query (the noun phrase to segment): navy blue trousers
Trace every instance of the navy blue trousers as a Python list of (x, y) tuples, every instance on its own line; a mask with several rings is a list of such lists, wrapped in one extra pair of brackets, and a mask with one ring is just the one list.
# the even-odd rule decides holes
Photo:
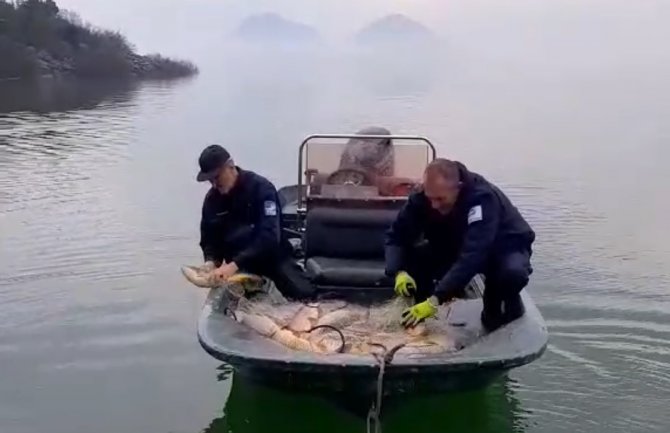
[[(485, 278), (485, 288), (483, 298), (482, 321), (486, 327), (492, 329), (517, 318), (524, 314), (524, 310), (519, 293), (528, 284), (529, 278), (533, 271), (530, 261), (532, 251), (529, 246), (509, 247), (501, 251), (493, 252), (483, 267), (476, 272), (483, 274)], [(456, 259), (456, 253), (439, 251), (428, 245), (416, 249), (411, 253), (407, 271), (415, 280), (417, 284), (416, 302), (421, 302), (433, 294), (437, 282), (444, 276)], [(464, 287), (453, 295), (462, 298), (465, 294)]]

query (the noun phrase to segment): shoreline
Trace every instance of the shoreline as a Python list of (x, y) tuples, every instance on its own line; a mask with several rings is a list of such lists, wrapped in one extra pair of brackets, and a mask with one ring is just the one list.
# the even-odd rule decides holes
[(51, 75), (56, 76), (63, 75), (89, 79), (170, 79), (181, 78), (198, 74), (198, 67), (190, 61), (170, 58), (157, 53), (138, 54), (134, 46), (119, 32), (98, 28), (82, 21), (76, 13), (60, 9), (54, 0), (38, 0), (11, 2), (0, 0), (0, 81), (29, 80)]

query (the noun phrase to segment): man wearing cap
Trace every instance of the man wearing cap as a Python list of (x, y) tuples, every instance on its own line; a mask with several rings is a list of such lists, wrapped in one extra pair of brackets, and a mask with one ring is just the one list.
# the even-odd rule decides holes
[(228, 151), (218, 145), (210, 145), (203, 150), (199, 158), (200, 171), (196, 177), (199, 182), (210, 181), (211, 187), (204, 199), (200, 227), (200, 245), (206, 262), (213, 262), (216, 267), (215, 274), (225, 280), (240, 270), (273, 278), (280, 263), (284, 256), (284, 246), (281, 234), (281, 209), (277, 190), (268, 179), (250, 170), (244, 170), (236, 166)]
[(485, 288), (483, 299), (482, 324), (489, 332), (522, 316), (525, 311), (519, 292), (527, 285), (532, 269), (530, 262), (535, 233), (505, 194), (482, 176), (469, 170), (460, 162), (439, 158), (429, 164), (425, 171), (422, 190), (411, 194), (387, 233), (386, 246), (386, 273), (396, 279), (396, 294), (406, 296), (414, 295), (417, 304), (405, 311), (402, 320), (409, 327), (436, 314), (438, 304), (449, 302), (460, 295), (474, 276), (480, 273), (485, 276)]

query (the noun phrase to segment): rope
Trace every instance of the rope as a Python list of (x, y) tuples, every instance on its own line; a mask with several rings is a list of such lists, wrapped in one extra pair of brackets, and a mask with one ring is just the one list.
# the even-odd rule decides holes
[(344, 335), (340, 330), (333, 326), (329, 325), (320, 325), (313, 327), (307, 332), (310, 333), (315, 330), (323, 328), (326, 329), (330, 329), (336, 331), (339, 335), (342, 341), (341, 345), (336, 352), (338, 353), (342, 353), (345, 347), (345, 339)]
[(232, 317), (233, 319), (237, 321), (237, 318), (233, 310), (232, 311), (229, 307), (225, 307), (223, 311), (223, 313), (224, 315)]
[(383, 381), (386, 365), (391, 363), (397, 351), (404, 347), (404, 343), (396, 345), (389, 351), (384, 345), (376, 343), (370, 343), (370, 345), (382, 348), (382, 355), (373, 354), (379, 365), (379, 371), (377, 380), (376, 399), (372, 404), (367, 416), (367, 433), (381, 433), (381, 411), (383, 392)]

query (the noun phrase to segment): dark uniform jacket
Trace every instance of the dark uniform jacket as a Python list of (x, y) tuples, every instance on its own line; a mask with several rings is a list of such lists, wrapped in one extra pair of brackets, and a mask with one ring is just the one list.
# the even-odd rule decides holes
[(215, 188), (211, 188), (206, 195), (203, 203), (200, 227), (200, 244), (205, 260), (235, 262), (239, 268), (253, 272), (259, 272), (259, 268), (264, 268), (276, 262), (281, 250), (281, 208), (277, 191), (273, 184), (264, 177), (248, 170), (238, 168), (239, 174), (236, 184), (228, 194), (223, 195)]
[(483, 272), (488, 260), (498, 254), (518, 248), (529, 248), (535, 238), (535, 234), (516, 208), (500, 190), (480, 175), (469, 171), (462, 163), (458, 163), (462, 186), (459, 196), (450, 214), (442, 215), (432, 208), (430, 202), (421, 190), (411, 195), (387, 233), (386, 242), (386, 273), (393, 277), (399, 270), (406, 270), (408, 254), (422, 236), (428, 242), (431, 253), (452, 264), (444, 276), (439, 280), (434, 293), (441, 302), (452, 297), (455, 293), (464, 288), (477, 273)]

